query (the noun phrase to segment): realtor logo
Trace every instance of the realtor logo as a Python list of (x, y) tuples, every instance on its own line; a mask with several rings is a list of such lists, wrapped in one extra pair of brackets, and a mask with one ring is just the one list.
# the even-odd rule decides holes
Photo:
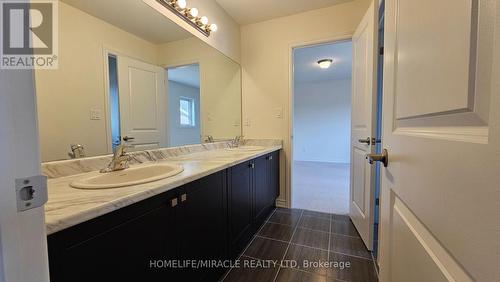
[(11, 0), (0, 0), (0, 7), (2, 18), (1, 23), (0, 68), (7, 69), (56, 69), (58, 65), (57, 57), (58, 45), (57, 22), (57, 1), (49, 0), (42, 1), (24, 0), (19, 1)]

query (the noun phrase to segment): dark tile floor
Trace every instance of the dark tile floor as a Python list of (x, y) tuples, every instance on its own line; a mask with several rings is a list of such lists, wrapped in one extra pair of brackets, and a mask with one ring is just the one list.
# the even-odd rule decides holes
[(233, 268), (225, 274), (222, 281), (226, 282), (235, 281), (257, 281), (261, 282), (288, 281), (313, 282), (328, 281), (356, 281), (365, 282), (378, 281), (374, 263), (371, 253), (367, 250), (353, 225), (347, 216), (322, 213), (304, 210), (278, 208), (272, 214), (240, 256), (240, 267)]

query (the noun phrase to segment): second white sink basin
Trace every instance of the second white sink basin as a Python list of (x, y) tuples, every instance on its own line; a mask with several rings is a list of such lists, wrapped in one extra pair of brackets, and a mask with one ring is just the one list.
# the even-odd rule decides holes
[(240, 147), (226, 148), (226, 150), (233, 151), (249, 151), (247, 152), (254, 151), (259, 151), (265, 149), (264, 147), (258, 146), (238, 146)]
[(86, 189), (103, 189), (123, 187), (142, 184), (168, 178), (177, 175), (183, 171), (183, 167), (179, 165), (167, 164), (155, 164), (153, 165), (146, 165), (128, 168), (124, 170), (107, 173), (93, 173), (87, 177), (83, 177), (72, 182), (70, 185), (75, 188)]

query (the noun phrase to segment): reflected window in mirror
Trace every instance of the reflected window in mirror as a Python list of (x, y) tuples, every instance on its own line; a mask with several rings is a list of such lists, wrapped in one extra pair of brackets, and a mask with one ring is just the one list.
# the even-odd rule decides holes
[(180, 110), (179, 108), (180, 114), (180, 125), (183, 127), (194, 127), (196, 126), (195, 117), (195, 104), (194, 99), (183, 97), (181, 97), (180, 100), (179, 104)]
[(112, 55), (108, 55), (109, 89), (109, 98), (110, 118), (111, 136), (112, 140), (111, 141), (113, 150), (121, 143), (120, 122), (120, 116), (118, 80), (117, 61), (116, 56)]

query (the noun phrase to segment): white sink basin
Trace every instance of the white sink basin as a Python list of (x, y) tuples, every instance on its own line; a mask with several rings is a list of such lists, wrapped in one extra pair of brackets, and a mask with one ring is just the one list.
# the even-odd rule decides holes
[(69, 185), (75, 188), (86, 189), (102, 189), (123, 187), (142, 184), (168, 178), (176, 175), (180, 173), (184, 170), (182, 166), (169, 164), (156, 164), (152, 165), (146, 165), (129, 168), (125, 170), (107, 173), (92, 173), (92, 175), (75, 180)]
[(238, 147), (230, 148), (226, 148), (226, 150), (233, 151), (249, 151), (247, 152), (254, 151), (258, 151), (266, 149), (264, 148), (266, 147), (258, 146), (240, 146)]

